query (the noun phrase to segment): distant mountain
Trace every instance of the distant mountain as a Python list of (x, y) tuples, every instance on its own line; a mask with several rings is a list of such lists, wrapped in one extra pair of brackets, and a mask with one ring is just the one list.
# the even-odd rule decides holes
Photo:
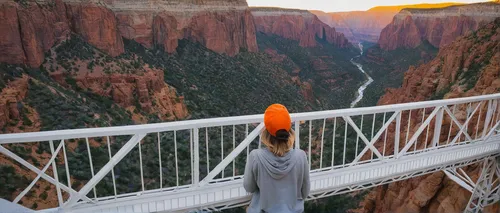
[(455, 5), (459, 5), (462, 3), (441, 3), (439, 4), (420, 4), (410, 5), (388, 6), (381, 6), (372, 8), (366, 11), (337, 12), (327, 13), (320, 11), (310, 11), (314, 14), (317, 15), (320, 20), (341, 32), (345, 34), (349, 41), (354, 42), (366, 41), (374, 43), (378, 41), (380, 33), (384, 27), (386, 27), (392, 20), (394, 16), (404, 8), (440, 8)]

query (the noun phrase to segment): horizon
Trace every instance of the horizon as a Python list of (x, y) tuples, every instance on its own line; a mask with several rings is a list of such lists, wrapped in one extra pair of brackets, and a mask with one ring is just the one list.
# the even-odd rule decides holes
[(491, 2), (486, 0), (428, 0), (424, 1), (420, 0), (381, 0), (377, 1), (363, 0), (356, 0), (344, 1), (334, 0), (330, 2), (326, 0), (310, 0), (306, 1), (302, 0), (247, 0), (248, 5), (251, 7), (275, 7), (289, 9), (316, 10), (326, 12), (341, 12), (362, 11), (366, 11), (374, 7), (387, 6), (413, 5), (416, 4), (428, 4), (451, 3), (462, 3), (467, 4), (474, 3), (487, 2)]

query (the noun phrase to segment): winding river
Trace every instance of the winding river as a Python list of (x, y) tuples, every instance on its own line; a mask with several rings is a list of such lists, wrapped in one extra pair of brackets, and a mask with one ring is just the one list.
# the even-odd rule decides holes
[(361, 64), (354, 62), (355, 57), (356, 58), (359, 58), (362, 54), (363, 56), (363, 46), (360, 42), (358, 45), (360, 49), (360, 55), (354, 57), (350, 60), (352, 64), (356, 66), (362, 73), (366, 75), (367, 79), (367, 80), (364, 84), (360, 86), (358, 90), (358, 94), (356, 98), (351, 104), (351, 108), (355, 107), (358, 102), (362, 100), (364, 92), (364, 91), (367, 87), (369, 85), (374, 81), (363, 69), (363, 67)]

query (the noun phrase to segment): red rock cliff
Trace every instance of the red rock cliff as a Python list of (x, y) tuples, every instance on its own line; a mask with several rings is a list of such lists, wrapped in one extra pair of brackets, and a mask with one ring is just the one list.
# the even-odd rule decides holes
[(113, 56), (117, 56), (123, 52), (123, 44), (121, 38), (118, 34), (116, 25), (116, 21), (113, 14), (110, 10), (90, 3), (74, 4), (65, 3), (60, 0), (49, 1), (45, 4), (39, 4), (29, 1), (25, 4), (18, 4), (10, 1), (5, 3), (0, 6), (0, 52), (0, 62), (4, 62), (16, 64), (25, 63), (32, 67), (37, 67), (44, 61), (44, 53), (58, 42), (64, 39), (69, 35), (71, 31), (80, 35), (84, 38), (91, 44)]
[(4, 88), (0, 92), (0, 133), (4, 127), (12, 120), (18, 120), (21, 118), (19, 109), (18, 104), (21, 103), (26, 96), (28, 89), (28, 80), (29, 80), (28, 76), (23, 75), (22, 77), (15, 80), (11, 82)]
[(119, 0), (121, 1), (114, 1), (108, 6), (116, 13), (118, 20), (118, 27), (122, 36), (128, 39), (133, 39), (147, 47), (153, 46), (153, 44), (162, 46), (168, 52), (173, 53), (178, 45), (178, 39), (189, 39), (200, 43), (212, 50), (219, 53), (225, 53), (229, 55), (235, 55), (243, 48), (253, 52), (257, 51), (257, 45), (255, 35), (255, 27), (253, 19), (247, 5), (246, 1), (242, 0), (223, 1), (221, 0), (197, 1), (178, 1), (174, 0), (164, 1), (139, 1), (135, 2), (131, 1)]
[(252, 13), (254, 17), (256, 26), (258, 31), (268, 34), (275, 34), (285, 38), (299, 41), (301, 46), (306, 47), (312, 47), (317, 45), (316, 38), (324, 39), (329, 42), (329, 43), (341, 48), (347, 47), (349, 43), (343, 34), (336, 31), (335, 29), (320, 21), (317, 16), (307, 11), (295, 10), (290, 10), (278, 8), (253, 8)]
[(215, 52), (235, 55), (243, 48), (253, 52), (257, 51), (254, 22), (245, 0), (224, 1), (220, 0), (198, 1), (179, 1), (175, 0), (161, 1), (140, 1), (118, 0), (114, 1), (54, 0), (49, 0), (42, 3), (36, 3), (28, 0), (26, 4), (19, 4), (12, 1), (6, 1), (0, 5), (0, 62), (16, 64), (27, 64), (32, 67), (38, 67), (44, 61), (44, 53), (71, 33), (75, 33), (79, 35), (92, 45), (112, 56), (117, 56), (124, 52), (122, 37), (133, 39), (149, 48), (154, 44), (162, 46), (167, 52), (171, 53), (175, 51), (178, 39), (188, 39), (199, 42)]
[(117, 21), (113, 12), (107, 8), (94, 5), (68, 4), (66, 6), (69, 21), (72, 31), (82, 36), (86, 41), (105, 52), (114, 57), (119, 55), (124, 52), (124, 50), (122, 38), (118, 31), (117, 25)]
[[(447, 46), (442, 48), (436, 58), (428, 63), (417, 67), (413, 67), (406, 73), (402, 87), (395, 89), (389, 89), (379, 101), (379, 105), (428, 100), (432, 98), (453, 98), (495, 93), (500, 92), (500, 17), (495, 22), (488, 24), (476, 32), (466, 37), (461, 37)], [(361, 208), (354, 212), (372, 213), (395, 212), (434, 212), (438, 213), (453, 212), (462, 212), (467, 204), (471, 194), (453, 181), (448, 178), (441, 172), (431, 174), (378, 187), (371, 191), (362, 203)], [(445, 141), (449, 133), (453, 138), (458, 132), (457, 125), (453, 125), (448, 115), (443, 118), (443, 130), (439, 141)], [(486, 110), (484, 105), (481, 116), (477, 113), (469, 124), (468, 134), (473, 135), (476, 129), (483, 130), (484, 122), (477, 124), (478, 116), (484, 117)], [(479, 177), (480, 166), (476, 164), (463, 168), (474, 181)], [(452, 112), (462, 124), (466, 119), (466, 106), (459, 106)], [(414, 111), (411, 118), (412, 123), (421, 123), (422, 111)], [(487, 208), (484, 212), (499, 212), (499, 205), (494, 205)], [(388, 141), (392, 141), (395, 129), (390, 127)], [(409, 128), (411, 136), (416, 130), (419, 125), (414, 125)], [(404, 134), (401, 134), (400, 147), (404, 146), (405, 141)], [(417, 149), (430, 146), (421, 141)], [(433, 123), (432, 122), (429, 135), (433, 135)], [(392, 150), (394, 145), (389, 145), (386, 151)], [(405, 118), (408, 117), (408, 113), (401, 115)], [(407, 129), (404, 123), (402, 129)], [(379, 151), (384, 148), (378, 146)], [(429, 115), (430, 109), (425, 113)]]
[(366, 11), (335, 12), (327, 13), (320, 11), (310, 11), (314, 14), (317, 15), (319, 19), (330, 26), (335, 28), (339, 32), (343, 33), (351, 42), (367, 41), (372, 42), (377, 42), (381, 33), (382, 29), (388, 25), (396, 14), (405, 8), (440, 8), (460, 4), (458, 3), (441, 3), (437, 4), (421, 4), (409, 5), (387, 6), (381, 6), (372, 8)]
[(426, 41), (436, 47), (443, 47), (449, 44), (458, 37), (466, 34), (471, 31), (475, 31), (480, 27), (494, 20), (500, 13), (500, 3), (484, 3), (456, 6), (439, 9), (407, 9), (403, 10), (394, 17), (393, 21), (382, 30), (378, 43), (382, 49), (389, 50), (393, 50), (399, 48), (414, 48)]
[(136, 106), (136, 101), (141, 110), (150, 113), (157, 113), (159, 117), (166, 120), (183, 119), (189, 115), (183, 97), (178, 97), (175, 89), (171, 87), (164, 82), (164, 74), (162, 70), (146, 68), (146, 71), (140, 75), (134, 74), (119, 74), (117, 73), (108, 75), (101, 73), (88, 73), (84, 75), (75, 76), (75, 80), (80, 88), (88, 88), (94, 93), (103, 96), (111, 97), (115, 103), (125, 108)]

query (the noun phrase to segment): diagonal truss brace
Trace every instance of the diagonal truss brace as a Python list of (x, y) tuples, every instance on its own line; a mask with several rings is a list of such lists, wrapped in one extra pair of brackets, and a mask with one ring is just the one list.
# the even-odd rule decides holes
[[(351, 127), (355, 130), (358, 135), (366, 145), (379, 159), (383, 159), (383, 157), (379, 151), (375, 148), (373, 144), (376, 140), (369, 141), (359, 128), (349, 116), (343, 116), (343, 118), (346, 122), (350, 124)], [(363, 153), (357, 157), (362, 156)], [(398, 113), (393, 113), (396, 114)]]
[(458, 133), (455, 137), (450, 144), (455, 144), (458, 139), (460, 138), (461, 134), (464, 134), (466, 138), (470, 141), (474, 141), (470, 135), (465, 131), (464, 131), (467, 126), (472, 119), (472, 118), (477, 111), (481, 106), (481, 103), (479, 103), (474, 110), (469, 116), (466, 120), (463, 125), (461, 124), (455, 116), (446, 105), (444, 108), (445, 110), (450, 117), (453, 121), (459, 128), (459, 132)]
[(443, 171), (450, 179), (454, 181), (462, 187), (472, 193), (476, 185), (476, 183), (469, 179), (471, 178), (466, 174), (462, 174), (457, 171), (456, 168), (452, 168), (454, 169), (443, 170)]
[(451, 179), (464, 188), (471, 192), (472, 194), (464, 212), (465, 213), (471, 213), (482, 212), (483, 208), (490, 205), (494, 204), (500, 200), (500, 167), (498, 163), (500, 157), (495, 158), (491, 157), (485, 159), (477, 182), (473, 182), (469, 175), (465, 173), (462, 169), (450, 169), (444, 170), (445, 174)]
[[(50, 183), (57, 185), (59, 184), (60, 187), (71, 195), (77, 194), (77, 192), (73, 189), (68, 187), (64, 184), (60, 183), (50, 176), (43, 172), (39, 169), (20, 157), (4, 147), (0, 145), (0, 153), (1, 153), (13, 159), (19, 163), (37, 174), (38, 174), (44, 179)], [(83, 196), (82, 199), (89, 202), (93, 203), (93, 201), (86, 196)]]
[(17, 203), (26, 195), (26, 193), (30, 191), (35, 184), (40, 178), (42, 174), (44, 174), (49, 167), (50, 166), (51, 166), (54, 161), (60, 150), (63, 146), (63, 142), (61, 142), (53, 154), (50, 159), (44, 167), (41, 172), (42, 173), (38, 173), (36, 178), (21, 192), (14, 200), (14, 201), (12, 202)]
[(81, 199), (111, 171), (117, 163), (118, 164), (141, 140), (147, 135), (143, 133), (140, 133), (133, 136), (102, 168), (92, 179), (88, 181), (86, 185), (82, 187), (78, 193), (71, 195), (68, 201), (64, 204), (63, 208), (67, 208), (73, 206)]
[(208, 184), (209, 182), (213, 180), (213, 178), (223, 171), (226, 166), (230, 163), (249, 145), (260, 133), (264, 128), (265, 127), (263, 122), (262, 122), (242, 141), (239, 145), (214, 168), (203, 180), (199, 182), (199, 187), (204, 186)]
[(255, 128), (235, 149), (228, 154), (224, 160), (217, 165), (201, 182), (200, 180), (199, 186), (204, 186), (214, 179), (215, 175), (216, 176), (224, 170), (229, 163), (233, 162), (234, 159), (256, 138), (264, 128), (264, 123), (262, 122), (256, 127)]
[(397, 156), (398, 158), (404, 155), (414, 144), (422, 133), (431, 122), (432, 120), (441, 109), (441, 107), (436, 107), (427, 118), (421, 125), (413, 135), (412, 137), (405, 146), (398, 154)]
[[(370, 148), (371, 151), (371, 149), (377, 141), (387, 129), (389, 126), (401, 112), (399, 111), (396, 112), (393, 113), (393, 114), (387, 121), (380, 129), (377, 133), (372, 139), (369, 143), (370, 145), (365, 146), (365, 147), (360, 153), (354, 160), (351, 165), (355, 165), (364, 155)], [(379, 154), (378, 150), (376, 150)], [(351, 124), (350, 124), (351, 126), (353, 125)]]

